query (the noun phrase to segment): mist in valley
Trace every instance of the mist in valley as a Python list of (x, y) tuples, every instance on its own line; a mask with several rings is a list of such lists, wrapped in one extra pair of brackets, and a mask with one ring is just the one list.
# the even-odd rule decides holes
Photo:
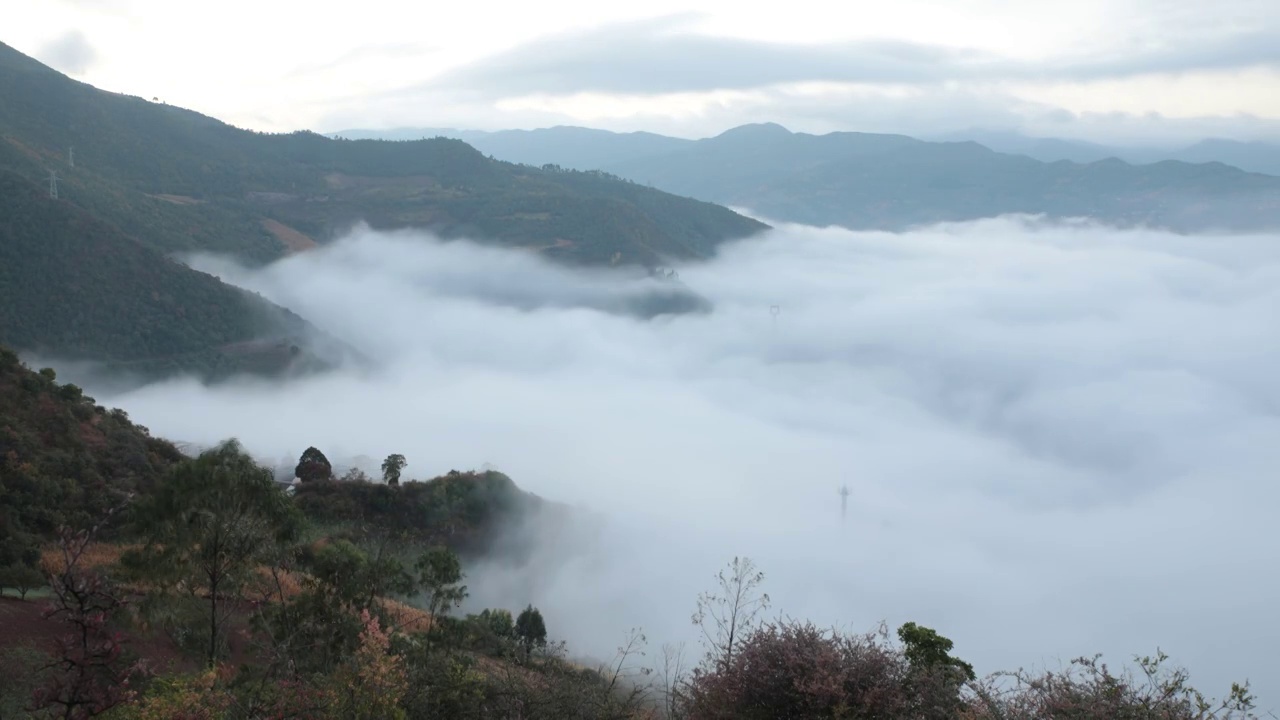
[[(549, 633), (577, 652), (608, 658), (630, 627), (643, 627), (652, 645), (687, 639), (695, 656), (694, 599), (734, 555), (750, 556), (764, 572), (774, 611), (858, 631), (915, 621), (938, 629), (979, 672), (1049, 665), (1101, 651), (1115, 664), (1162, 648), (1191, 670), (1197, 686), (1217, 696), (1248, 676), (1266, 708), (1280, 697), (1280, 684), (1258, 672), (1274, 664), (1280, 545), (1272, 537), (1280, 451), (1280, 333), (1280, 249), (1272, 236), (1178, 236), (1008, 217), (893, 234), (781, 225), (761, 238), (725, 245), (714, 260), (677, 266), (678, 282), (625, 271), (577, 271), (543, 262), (531, 253), (362, 229), (329, 246), (250, 271), (218, 257), (190, 258), (191, 264), (288, 307), (362, 352), (371, 364), (281, 384), (251, 380), (215, 386), (176, 380), (126, 392), (88, 391), (164, 437), (206, 445), (234, 435), (260, 458), (294, 458), (312, 444), (334, 459), (403, 453), (415, 479), (492, 464), (533, 494), (581, 508), (581, 526), (532, 528), (547, 540), (520, 569), (497, 561), (468, 567), (469, 609), (536, 604), (546, 616)], [(657, 315), (633, 310), (653, 297), (687, 292), (704, 300), (700, 312)], [(850, 488), (847, 517), (840, 513), (840, 486)]]

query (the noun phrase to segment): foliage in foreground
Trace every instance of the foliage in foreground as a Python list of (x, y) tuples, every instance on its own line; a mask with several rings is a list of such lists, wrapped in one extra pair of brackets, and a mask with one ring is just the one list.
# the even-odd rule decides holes
[[(1114, 720), (1221, 720), (1256, 717), (1247, 684), (1233, 687), (1225, 700), (1212, 701), (1191, 687), (1185, 671), (1167, 668), (1167, 657), (1141, 658), (1136, 671), (1114, 672), (1096, 658), (1081, 658), (1062, 671), (1005, 673), (979, 679), (948, 638), (916, 622), (856, 635), (787, 618), (769, 619), (764, 573), (747, 558), (735, 558), (716, 578), (715, 588), (697, 597), (693, 617), (705, 646), (701, 657), (687, 667), (681, 648), (669, 646), (650, 659), (644, 633), (633, 629), (612, 660), (592, 668), (569, 660), (564, 644), (551, 641), (543, 614), (530, 603), (517, 614), (497, 607), (460, 618), (451, 615), (467, 595), (460, 558), (446, 545), (425, 543), (438, 529), (411, 536), (361, 514), (408, 523), (439, 501), (463, 518), (478, 496), (459, 491), (472, 481), (480, 496), (510, 480), (485, 475), (451, 474), (441, 483), (372, 484), (309, 480), (292, 500), (232, 441), (171, 467), (157, 489), (131, 501), (127, 527), (116, 530), (143, 541), (115, 568), (84, 563), (95, 532), (62, 532), (59, 563), (46, 563), (53, 597), (48, 618), (65, 632), (38, 676), (21, 680), (36, 689), (23, 709), (33, 717), (226, 720), (245, 718), (676, 718), (878, 718), (910, 720)], [(186, 669), (157, 676), (130, 649), (148, 628), (195, 641), (174, 646), (186, 652)], [(303, 509), (330, 511), (353, 499), (356, 513), (340, 533), (316, 536), (301, 524)], [(16, 688), (4, 686), (0, 701), (13, 708)]]

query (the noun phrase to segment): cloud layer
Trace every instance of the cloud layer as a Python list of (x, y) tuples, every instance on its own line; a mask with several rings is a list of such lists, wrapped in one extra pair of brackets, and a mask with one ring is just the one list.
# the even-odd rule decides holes
[(870, 39), (821, 44), (770, 42), (692, 32), (687, 17), (682, 15), (592, 28), (538, 39), (462, 67), (431, 83), (433, 88), (467, 89), (497, 97), (526, 94), (591, 92), (660, 94), (667, 93), (761, 88), (785, 83), (824, 82), (929, 85), (958, 81), (1010, 82), (1081, 81), (1122, 78), (1148, 74), (1280, 66), (1280, 50), (1273, 30), (1255, 29), (1191, 39), (1187, 43), (1146, 45), (1125, 48), (1099, 56), (1093, 53), (1031, 62), (1011, 59), (991, 52), (888, 39)]
[[(1187, 237), (1000, 218), (900, 235), (783, 226), (762, 239), (728, 246), (715, 261), (680, 268), (681, 280), (714, 303), (712, 313), (642, 320), (614, 311), (610, 300), (645, 292), (652, 280), (568, 272), (519, 254), (416, 236), (360, 232), (333, 246), (250, 272), (205, 259), (196, 263), (292, 308), (379, 361), (374, 373), (338, 373), (280, 387), (249, 383), (212, 390), (179, 381), (100, 399), (121, 406), (160, 435), (206, 444), (234, 435), (264, 457), (295, 456), (312, 443), (333, 457), (405, 453), (413, 477), (493, 463), (533, 493), (583, 507), (599, 525), (567, 560), (550, 547), (525, 571), (473, 568), (469, 581), (477, 603), (542, 606), (552, 633), (583, 651), (608, 655), (628, 627), (643, 626), (653, 643), (690, 638), (693, 599), (734, 554), (756, 559), (779, 611), (858, 629), (913, 620), (939, 629), (983, 672), (1042, 664), (1100, 651), (1117, 661), (1161, 647), (1190, 667), (1201, 685), (1219, 694), (1230, 680), (1251, 677), (1264, 700), (1280, 701), (1280, 686), (1266, 676), (1280, 633), (1272, 618), (1280, 596), (1273, 522), (1280, 457), (1280, 333), (1280, 247), (1265, 237)], [(852, 493), (843, 523), (836, 488), (847, 483)]]
[[(449, 68), (425, 81), (374, 94), (362, 105), (335, 105), (323, 120), (329, 129), (421, 125), (500, 129), (582, 124), (614, 130), (645, 130), (691, 137), (712, 135), (745, 122), (771, 121), (808, 132), (847, 130), (933, 135), (978, 127), (1112, 143), (1186, 145), (1210, 135), (1246, 140), (1280, 138), (1280, 107), (1269, 92), (1280, 77), (1280, 52), (1273, 40), (1280, 28), (1280, 15), (1273, 7), (1245, 1), (1220, 14), (1189, 5), (1158, 7), (1137, 2), (1109, 9), (1083, 37), (1073, 35), (1083, 28), (1063, 29), (1062, 43), (1030, 54), (993, 46), (988, 26), (977, 36), (956, 29), (945, 43), (925, 30), (939, 19), (930, 16), (918, 35), (851, 31), (855, 36), (827, 42), (718, 34), (707, 29), (717, 16), (689, 13), (595, 25), (536, 37)], [(984, 5), (962, 14), (967, 24), (1012, 10)], [(971, 48), (951, 45), (953, 37), (974, 37)], [(1138, 23), (1144, 29), (1139, 36), (1126, 31)]]

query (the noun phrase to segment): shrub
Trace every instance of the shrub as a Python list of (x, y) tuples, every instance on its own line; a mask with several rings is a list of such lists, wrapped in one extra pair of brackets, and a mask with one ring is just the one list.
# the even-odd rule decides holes
[(1065, 669), (1037, 674), (1021, 671), (997, 674), (979, 685), (968, 717), (977, 720), (1038, 720), (1042, 718), (1071, 718), (1075, 720), (1217, 720), (1256, 718), (1248, 685), (1234, 684), (1226, 699), (1213, 701), (1190, 685), (1188, 671), (1167, 667), (1168, 656), (1158, 651), (1156, 656), (1137, 658), (1139, 672), (1125, 671), (1117, 675), (1097, 656), (1076, 658)]

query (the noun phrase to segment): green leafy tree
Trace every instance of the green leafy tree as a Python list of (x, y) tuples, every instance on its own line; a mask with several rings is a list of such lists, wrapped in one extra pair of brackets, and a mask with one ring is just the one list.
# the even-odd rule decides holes
[(910, 621), (900, 627), (897, 633), (904, 646), (904, 652), (914, 671), (929, 671), (941, 669), (954, 669), (962, 679), (973, 681), (976, 677), (972, 665), (949, 654), (954, 645), (953, 641), (939, 634), (933, 629), (919, 625)]
[(514, 620), (511, 612), (504, 609), (485, 609), (476, 617), (477, 621), (496, 636), (500, 638), (513, 638), (515, 634)]
[(543, 616), (539, 610), (530, 604), (518, 616), (515, 623), (515, 633), (518, 641), (526, 653), (531, 653), (533, 649), (545, 647), (547, 643), (547, 632)]
[(326, 481), (332, 479), (332, 465), (325, 455), (315, 447), (311, 446), (306, 449), (301, 456), (295, 468), (295, 476), (304, 482)]
[(302, 581), (302, 592), (291, 598), (284, 598), (266, 610), (258, 620), (270, 640), (279, 664), (300, 671), (322, 673), (331, 672), (357, 649), (361, 625), (356, 621), (364, 612), (373, 615), (383, 627), (390, 627), (391, 620), (379, 598), (411, 595), (419, 589), (418, 580), (389, 549), (392, 544), (388, 537), (372, 548), (362, 547), (347, 539), (329, 539), (320, 546), (305, 549), (299, 553), (299, 559), (307, 572)]
[(407, 595), (413, 593), (416, 587), (414, 579), (399, 560), (388, 553), (385, 544), (380, 545), (372, 555), (348, 540), (340, 539), (326, 544), (315, 553), (308, 566), (314, 577), (326, 586), (325, 591), (354, 614), (372, 608), (376, 598), (394, 595)]
[(384, 481), (389, 485), (394, 486), (398, 486), (403, 468), (407, 465), (406, 459), (403, 455), (396, 453), (388, 456), (383, 462), (381, 466)]
[(419, 588), (426, 595), (426, 608), (433, 618), (446, 615), (467, 597), (467, 588), (459, 584), (463, 578), (460, 561), (453, 551), (443, 546), (436, 546), (421, 554), (415, 564), (418, 575), (417, 580)]
[(173, 469), (164, 483), (136, 509), (137, 526), (147, 539), (146, 546), (125, 558), (130, 568), (207, 600), (207, 663), (216, 664), (223, 624), (248, 585), (258, 577), (257, 571), (276, 545), (292, 540), (299, 528), (299, 515), (273, 482), (272, 473), (255, 462), (235, 440), (230, 440)]

